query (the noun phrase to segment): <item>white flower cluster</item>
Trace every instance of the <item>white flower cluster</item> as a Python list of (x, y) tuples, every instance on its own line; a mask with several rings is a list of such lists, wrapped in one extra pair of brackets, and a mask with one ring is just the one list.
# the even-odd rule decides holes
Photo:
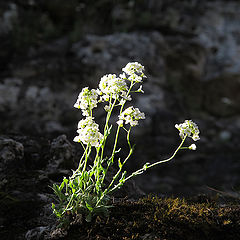
[(77, 100), (75, 104), (74, 103), (74, 107), (82, 110), (83, 116), (90, 116), (90, 112), (93, 108), (97, 107), (98, 99), (98, 91), (94, 89), (90, 90), (89, 91), (88, 87), (84, 87), (86, 88), (83, 88), (79, 95)]
[(134, 108), (131, 106), (122, 112), (119, 116), (119, 121), (117, 121), (117, 124), (121, 127), (122, 127), (125, 120), (125, 124), (129, 124), (128, 123), (132, 126), (134, 126), (138, 125), (138, 120), (143, 119), (145, 119), (145, 114), (141, 112), (140, 112), (138, 108)]
[(90, 146), (99, 147), (100, 145), (100, 141), (102, 140), (103, 136), (99, 131), (99, 125), (96, 123), (95, 123), (93, 118), (91, 117), (86, 117), (86, 118), (78, 122), (78, 128), (77, 132), (79, 135), (75, 137), (73, 141), (77, 142), (81, 142), (87, 145), (88, 144), (92, 145)]
[[(89, 144), (96, 147), (100, 146), (101, 140), (104, 136), (100, 133), (98, 124), (94, 120), (92, 116), (92, 109), (97, 107), (98, 102), (109, 102), (109, 105), (104, 106), (105, 111), (109, 112), (114, 106), (113, 101), (110, 100), (113, 99), (115, 104), (117, 99), (117, 104), (115, 106), (124, 105), (126, 101), (130, 101), (131, 99), (130, 93), (133, 86), (136, 83), (142, 82), (142, 78), (146, 76), (143, 74), (144, 68), (141, 64), (136, 62), (132, 62), (127, 64), (123, 69), (123, 73), (118, 76), (115, 74), (110, 74), (104, 75), (101, 79), (99, 83), (98, 89), (93, 89), (91, 90), (87, 87), (83, 88), (79, 95), (74, 107), (82, 110), (82, 114), (87, 117), (79, 122), (77, 131), (78, 135), (74, 139), (75, 142), (80, 142), (84, 144)], [(138, 120), (146, 118), (143, 112), (142, 114), (137, 107), (135, 110), (132, 106), (120, 114), (118, 124), (123, 127), (123, 123), (128, 124), (128, 122), (131, 126), (135, 126), (138, 124)], [(143, 92), (141, 85), (138, 90), (132, 92)], [(132, 82), (128, 87), (127, 81)]]
[[(133, 82), (141, 83), (143, 77), (146, 77), (143, 72), (144, 70), (144, 66), (143, 66), (137, 62), (130, 62), (123, 68), (122, 69), (122, 70), (124, 73), (120, 75), (121, 78), (126, 79)], [(130, 76), (127, 78), (126, 74)]]
[(196, 123), (195, 123), (191, 120), (185, 120), (184, 123), (180, 124), (176, 124), (175, 126), (179, 131), (179, 137), (180, 135), (181, 139), (184, 139), (185, 136), (187, 136), (191, 138), (195, 141), (199, 140), (200, 138), (199, 136), (200, 132)]
[(113, 97), (111, 98), (118, 99), (120, 95), (121, 96), (123, 97), (126, 96), (128, 89), (127, 85), (124, 79), (122, 79), (118, 77), (114, 74), (107, 74), (102, 77), (100, 81), (99, 86), (100, 91), (104, 94), (103, 96), (103, 100), (108, 101), (109, 101), (110, 97), (111, 96)]

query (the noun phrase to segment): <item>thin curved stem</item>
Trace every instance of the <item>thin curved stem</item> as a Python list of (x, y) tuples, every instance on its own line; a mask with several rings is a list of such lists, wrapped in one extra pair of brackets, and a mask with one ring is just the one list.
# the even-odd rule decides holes
[[(126, 178), (124, 179), (124, 183), (125, 182), (131, 178), (142, 173), (147, 170), (147, 169), (157, 165), (163, 163), (167, 162), (173, 159), (177, 153), (181, 148), (187, 136), (186, 134), (182, 140), (182, 141), (171, 157), (167, 159), (158, 161), (152, 164), (148, 165), (146, 165), (140, 169), (134, 172)], [(119, 187), (121, 183), (118, 184), (113, 187), (113, 188), (108, 191), (108, 194), (112, 192)]]
[[(116, 149), (119, 135), (119, 132), (121, 127), (118, 125), (117, 132), (116, 130), (115, 140), (113, 148), (111, 158), (109, 158), (113, 161), (115, 154)], [(131, 90), (134, 85), (134, 84), (132, 81), (131, 84), (127, 93), (126, 97), (128, 97), (129, 93), (130, 95)], [(119, 115), (121, 115), (122, 112), (125, 104), (123, 104), (120, 109)]]
[(85, 149), (85, 150), (80, 160), (79, 159), (79, 163), (78, 167), (74, 172), (74, 174), (69, 178), (74, 178), (77, 172), (79, 172), (79, 170), (80, 170), (82, 166), (82, 162), (84, 158), (87, 153), (88, 149), (88, 147), (87, 147), (83, 149)]
[(105, 145), (108, 134), (109, 127), (108, 125), (111, 115), (113, 109), (116, 104), (117, 99), (115, 99), (113, 103), (111, 103), (112, 101), (112, 94), (109, 102), (111, 106), (111, 107), (108, 113), (107, 114), (106, 120), (104, 128), (104, 139), (101, 147), (102, 151), (101, 152), (101, 156), (100, 161), (102, 161), (104, 152)]

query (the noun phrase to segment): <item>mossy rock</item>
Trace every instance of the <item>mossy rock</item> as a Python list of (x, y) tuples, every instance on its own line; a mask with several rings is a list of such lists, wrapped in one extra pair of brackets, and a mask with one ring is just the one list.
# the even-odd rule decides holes
[(136, 201), (124, 201), (115, 203), (110, 215), (108, 218), (96, 217), (91, 223), (87, 223), (79, 219), (75, 219), (75, 223), (72, 223), (64, 235), (56, 234), (56, 232), (61, 233), (60, 229), (56, 230), (51, 239), (64, 239), (68, 240), (81, 239), (123, 239), (127, 240), (134, 239), (154, 239), (177, 240), (207, 240), (236, 239), (240, 239), (240, 207), (235, 205), (227, 206), (221, 206), (213, 201), (195, 202), (177, 198), (168, 198), (164, 199), (150, 196)]

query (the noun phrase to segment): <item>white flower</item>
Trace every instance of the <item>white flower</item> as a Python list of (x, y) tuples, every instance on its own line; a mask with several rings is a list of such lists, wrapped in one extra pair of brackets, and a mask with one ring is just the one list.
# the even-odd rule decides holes
[(123, 120), (118, 120), (117, 123), (121, 128), (123, 125)]
[(99, 95), (100, 95), (104, 94), (98, 89), (96, 89), (96, 93)]
[(98, 100), (98, 93), (96, 89), (89, 90), (88, 87), (84, 87), (86, 88), (83, 88), (79, 95), (77, 100), (75, 104), (74, 103), (74, 107), (82, 110), (83, 116), (88, 116), (90, 115), (90, 111), (94, 108), (97, 107)]
[(140, 85), (139, 89), (135, 92), (139, 92), (144, 93), (144, 91), (142, 89), (142, 85)]
[(99, 102), (103, 102), (108, 101), (110, 100), (110, 96), (108, 95), (102, 95), (104, 96), (100, 96), (100, 98)]
[(111, 111), (110, 110), (110, 106), (109, 105), (105, 105), (107, 106), (104, 106), (104, 110), (107, 112)]
[(199, 136), (200, 132), (196, 123), (195, 123), (191, 120), (185, 120), (184, 123), (180, 124), (176, 124), (175, 127), (179, 130), (179, 134), (182, 139), (186, 136), (190, 137), (191, 138), (195, 141), (199, 140), (200, 138)]
[(195, 141), (200, 140), (200, 136), (199, 138), (198, 134), (194, 134), (192, 137), (193, 140)]
[(104, 100), (108, 101), (110, 98), (111, 95), (113, 99), (117, 98), (123, 94), (127, 94), (126, 93), (128, 90), (127, 84), (126, 84), (125, 80), (122, 79), (117, 77), (115, 74), (107, 74), (102, 77), (99, 84), (99, 87), (102, 93), (106, 95), (105, 99), (103, 98)]
[(124, 73), (123, 73), (119, 75), (120, 78), (126, 80), (127, 78), (126, 74)]
[(131, 74), (128, 79), (131, 81), (139, 83), (142, 82), (142, 76), (140, 76), (136, 74)]
[(119, 105), (124, 105), (126, 101), (125, 99), (121, 99), (119, 103)]
[(145, 114), (141, 112), (140, 112), (138, 108), (134, 108), (131, 106), (123, 111), (119, 116), (119, 121), (117, 121), (117, 124), (121, 127), (122, 127), (125, 120), (125, 124), (129, 124), (128, 123), (132, 126), (134, 126), (138, 125), (138, 120), (143, 119), (145, 119)]
[(191, 144), (188, 148), (191, 150), (196, 150), (196, 148), (197, 148), (195, 144)]
[(121, 96), (122, 98), (123, 99), (127, 101), (131, 101), (132, 100), (131, 95), (128, 95), (127, 92), (123, 92)]
[(100, 143), (103, 137), (103, 136), (99, 131), (99, 125), (96, 123), (95, 123), (93, 118), (91, 117), (86, 117), (86, 118), (81, 120), (78, 124), (78, 128), (77, 132), (79, 135), (75, 137), (73, 141), (77, 142), (81, 142), (84, 144), (90, 144), (91, 146), (98, 147), (100, 146)]
[(144, 65), (143, 67), (140, 63), (136, 62), (130, 62), (121, 70), (124, 72), (128, 74), (129, 75), (135, 74), (136, 73), (143, 74), (144, 69)]
[[(143, 72), (144, 70), (144, 66), (137, 62), (129, 62), (123, 69), (122, 67), (122, 71), (125, 72), (119, 76), (125, 79), (128, 79), (130, 81), (134, 83), (138, 83), (142, 82), (142, 78), (145, 77), (146, 77)], [(126, 74), (129, 75), (128, 78), (126, 76)]]

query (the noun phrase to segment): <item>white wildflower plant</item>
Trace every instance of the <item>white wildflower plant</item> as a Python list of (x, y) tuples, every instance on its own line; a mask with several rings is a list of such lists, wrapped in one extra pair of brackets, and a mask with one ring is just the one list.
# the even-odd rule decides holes
[[(115, 74), (108, 74), (102, 77), (99, 84), (98, 89), (90, 89), (87, 87), (83, 88), (78, 97), (74, 107), (80, 109), (84, 118), (79, 121), (77, 131), (78, 135), (72, 141), (80, 143), (84, 149), (84, 153), (79, 161), (78, 168), (73, 172), (72, 176), (64, 178), (61, 184), (53, 184), (53, 190), (56, 195), (58, 203), (52, 205), (53, 211), (59, 219), (63, 222), (71, 216), (81, 214), (85, 216), (86, 221), (91, 221), (92, 217), (98, 215), (109, 215), (108, 209), (112, 207), (111, 202), (111, 194), (122, 186), (126, 181), (135, 176), (141, 174), (148, 169), (159, 164), (172, 160), (180, 149), (185, 149), (196, 150), (196, 145), (193, 144), (188, 147), (184, 147), (183, 145), (187, 137), (195, 141), (199, 140), (199, 130), (196, 124), (191, 120), (187, 120), (181, 124), (176, 124), (175, 127), (179, 130), (179, 134), (182, 141), (171, 156), (167, 159), (145, 164), (139, 170), (127, 175), (123, 168), (132, 154), (133, 150), (130, 140), (130, 135), (132, 128), (138, 125), (140, 120), (145, 119), (145, 114), (138, 109), (132, 106), (125, 108), (125, 105), (132, 100), (131, 94), (136, 93), (144, 93), (142, 86), (143, 78), (146, 78), (144, 71), (144, 66), (137, 62), (130, 62), (123, 68), (123, 72), (118, 76)], [(116, 155), (120, 150), (118, 145), (119, 135), (122, 130), (126, 137), (129, 148), (129, 152), (124, 159), (117, 158)], [(97, 107), (102, 107), (106, 113), (105, 125), (101, 128), (95, 121), (93, 115), (93, 109)], [(110, 134), (114, 134), (115, 138), (110, 156), (106, 156), (105, 151), (105, 147)], [(118, 170), (109, 182), (105, 180), (109, 169), (116, 161), (118, 165)], [(110, 123), (110, 119), (113, 112), (119, 111), (115, 133)], [(91, 161), (91, 166), (88, 162)]]

